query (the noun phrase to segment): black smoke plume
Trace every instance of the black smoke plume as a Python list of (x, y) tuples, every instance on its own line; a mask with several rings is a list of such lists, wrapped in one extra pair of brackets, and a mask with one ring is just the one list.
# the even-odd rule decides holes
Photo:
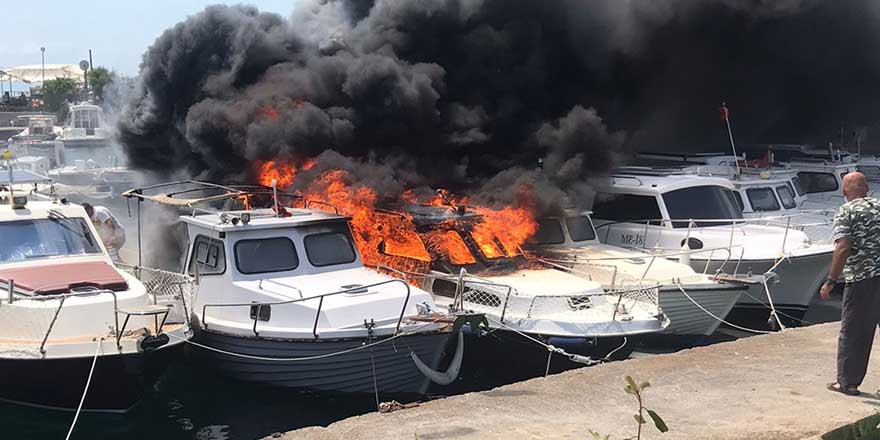
[(321, 157), (315, 170), (341, 166), (360, 176), (381, 194), (394, 194), (408, 187), (443, 187), (487, 202), (510, 203), (523, 183), (534, 189), (540, 209), (582, 202), (589, 178), (607, 171), (630, 151), (652, 149), (725, 149), (726, 134), (716, 114), (721, 100), (728, 104), (737, 137), (744, 142), (821, 142), (838, 133), (841, 124), (871, 126), (877, 118), (880, 70), (880, 6), (872, 0), (811, 1), (807, 0), (495, 0), (357, 1), (311, 0), (297, 2), (289, 20), (248, 6), (213, 6), (164, 32), (144, 55), (139, 81), (119, 121), (120, 138), (133, 166), (161, 173), (186, 172), (195, 177), (219, 180), (253, 180), (254, 161)]

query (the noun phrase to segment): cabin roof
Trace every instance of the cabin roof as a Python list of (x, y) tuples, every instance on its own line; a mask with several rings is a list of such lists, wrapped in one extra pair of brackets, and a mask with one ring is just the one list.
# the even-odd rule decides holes
[[(349, 221), (350, 217), (313, 209), (285, 208), (290, 215), (285, 217), (277, 217), (272, 209), (258, 209), (234, 211), (227, 211), (212, 213), (202, 213), (189, 216), (181, 216), (180, 220), (187, 224), (207, 229), (230, 232), (252, 230), (310, 226), (318, 224), (329, 224)], [(244, 215), (250, 215), (250, 221), (246, 224), (238, 220)]]
[(609, 179), (609, 190), (616, 193), (653, 194), (664, 193), (693, 186), (719, 186), (733, 190), (734, 186), (730, 180), (725, 178), (683, 174), (678, 174), (680, 170), (668, 170), (633, 167), (616, 170)]
[(87, 218), (85, 210), (80, 205), (66, 204), (62, 204), (57, 202), (38, 200), (29, 200), (26, 206), (21, 209), (13, 209), (10, 204), (0, 204), (0, 221), (27, 220), (32, 219), (47, 218), (53, 212), (60, 214), (66, 217)]

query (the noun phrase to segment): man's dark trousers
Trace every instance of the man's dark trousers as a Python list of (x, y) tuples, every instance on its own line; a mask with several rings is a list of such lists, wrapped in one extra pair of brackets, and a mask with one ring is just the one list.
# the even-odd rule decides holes
[(838, 383), (843, 387), (860, 387), (866, 373), (875, 332), (880, 321), (880, 276), (846, 284), (844, 291), (841, 321), (841, 329), (838, 342)]

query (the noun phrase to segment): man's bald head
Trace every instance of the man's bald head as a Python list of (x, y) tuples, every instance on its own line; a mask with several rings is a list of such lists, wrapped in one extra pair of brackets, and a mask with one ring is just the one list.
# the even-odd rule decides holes
[(864, 197), (868, 191), (868, 184), (864, 175), (860, 172), (852, 172), (845, 175), (843, 179), (843, 193), (847, 201), (849, 201)]

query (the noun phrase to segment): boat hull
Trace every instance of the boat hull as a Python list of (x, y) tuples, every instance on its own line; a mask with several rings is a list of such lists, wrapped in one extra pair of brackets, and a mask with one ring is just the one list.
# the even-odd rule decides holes
[[(58, 410), (76, 410), (81, 400), (94, 357), (88, 356), (35, 359), (0, 358), (0, 399), (19, 404)], [(136, 405), (147, 390), (152, 387), (168, 366), (180, 352), (181, 344), (174, 344), (152, 351), (102, 355), (98, 357), (83, 407), (83, 411), (106, 412), (126, 412)]]
[[(773, 304), (785, 326), (797, 326), (802, 324), (803, 317), (816, 293), (827, 275), (831, 257), (831, 253), (819, 253), (807, 255), (789, 257), (772, 270), (778, 275), (767, 282)], [(730, 313), (728, 321), (739, 325), (757, 327), (761, 329), (772, 328), (770, 317), (771, 310), (767, 295), (759, 284), (756, 289), (749, 289), (743, 296)], [(773, 260), (743, 260), (738, 267), (736, 261), (730, 261), (725, 264), (713, 261), (709, 263), (707, 273), (714, 273), (719, 269), (727, 273), (741, 273), (762, 274), (768, 272), (777, 262)], [(703, 270), (706, 266), (706, 260), (694, 260), (690, 263), (695, 270)]]
[[(261, 383), (272, 386), (331, 393), (373, 394), (377, 388), (380, 394), (408, 395), (424, 395), (431, 383), (417, 368), (409, 353), (414, 352), (427, 365), (436, 370), (443, 359), (451, 333), (445, 332), (432, 332), (408, 335), (372, 347), (330, 357), (301, 361), (273, 361), (244, 358), (195, 347), (193, 354), (199, 360), (217, 370), (221, 374), (240, 381)], [(325, 355), (361, 347), (366, 339), (302, 340), (272, 339), (231, 335), (202, 329), (196, 333), (195, 341), (200, 344), (233, 353), (268, 358), (295, 358)]]
[[(670, 320), (670, 325), (660, 334), (679, 336), (707, 336), (713, 334), (721, 323), (719, 319), (725, 319), (740, 299), (746, 286), (735, 285), (701, 284), (682, 284), (690, 299), (682, 293), (677, 286), (662, 286), (659, 295), (660, 307)], [(705, 312), (710, 312), (714, 317)]]

